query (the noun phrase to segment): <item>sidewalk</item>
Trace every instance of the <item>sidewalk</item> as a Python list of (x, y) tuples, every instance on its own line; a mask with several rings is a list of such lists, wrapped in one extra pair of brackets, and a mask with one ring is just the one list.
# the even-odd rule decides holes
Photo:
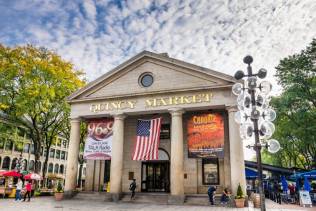
[[(191, 210), (194, 211), (248, 211), (257, 211), (260, 209), (255, 209), (251, 207), (241, 209), (233, 208), (218, 207), (204, 206), (186, 206), (164, 205), (140, 204), (123, 203), (103, 202), (92, 201), (84, 200), (65, 200), (60, 202), (56, 202), (53, 197), (39, 197), (31, 199), (31, 202), (16, 202), (12, 199), (0, 199), (0, 211), (66, 211), (104, 211), (108, 210), (119, 211), (131, 211), (129, 210), (138, 211), (159, 211), (163, 210), (170, 211), (176, 210), (187, 211)], [(300, 211), (298, 210), (306, 211), (310, 211), (315, 210), (315, 207), (311, 208), (303, 208), (298, 206), (292, 205), (280, 205), (273, 202), (267, 199), (267, 210), (276, 211)]]

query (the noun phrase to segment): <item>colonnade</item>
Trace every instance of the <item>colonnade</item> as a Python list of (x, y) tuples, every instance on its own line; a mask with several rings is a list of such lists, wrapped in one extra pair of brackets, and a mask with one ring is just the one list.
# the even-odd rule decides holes
[[(171, 148), (170, 171), (170, 185), (171, 183), (169, 201), (171, 203), (183, 203), (184, 199), (184, 152), (183, 129), (183, 120), (182, 115), (185, 111), (182, 109), (169, 109), (171, 116)], [(119, 200), (121, 196), (122, 190), (123, 160), (124, 134), (124, 120), (127, 116), (123, 114), (113, 115), (114, 119), (113, 134), (112, 152), (110, 176), (110, 191), (113, 201)], [(243, 150), (243, 146), (239, 136), (239, 126), (234, 121), (234, 112), (237, 111), (235, 107), (227, 107), (228, 114), (229, 130), (230, 158), (231, 188), (233, 193), (236, 193), (239, 182), (245, 190), (245, 178)], [(77, 170), (79, 149), (80, 129), (80, 119), (71, 119), (71, 128), (69, 148), (67, 164), (66, 177), (65, 192), (70, 194), (76, 187)]]

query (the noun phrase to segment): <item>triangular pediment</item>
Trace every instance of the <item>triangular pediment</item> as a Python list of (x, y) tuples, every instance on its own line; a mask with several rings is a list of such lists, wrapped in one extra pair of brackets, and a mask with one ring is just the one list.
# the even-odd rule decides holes
[[(231, 86), (235, 81), (233, 77), (208, 69), (170, 58), (166, 56), (145, 51), (139, 54), (110, 71), (81, 89), (69, 97), (69, 101), (71, 102), (94, 99), (110, 98), (127, 96), (151, 94), (167, 92), (174, 92), (178, 91), (204, 89)], [(140, 82), (140, 76), (146, 73), (150, 73), (153, 77), (154, 80), (152, 85), (148, 87), (143, 87)]]

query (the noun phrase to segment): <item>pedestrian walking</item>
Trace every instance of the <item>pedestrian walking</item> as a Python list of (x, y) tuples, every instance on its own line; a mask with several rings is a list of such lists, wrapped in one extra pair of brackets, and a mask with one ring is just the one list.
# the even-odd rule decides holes
[(214, 205), (214, 192), (216, 191), (217, 187), (215, 186), (210, 186), (208, 189), (209, 202), (212, 204), (210, 205)]
[(131, 199), (132, 201), (135, 197), (136, 183), (136, 179), (133, 179), (132, 183), (130, 184), (130, 188), (129, 188), (132, 193), (131, 194)]
[(28, 203), (30, 201), (31, 195), (32, 187), (31, 183), (27, 181), (25, 186), (26, 192), (24, 196), (24, 200), (23, 201), (27, 200), (26, 199), (26, 195), (28, 195)]
[(23, 187), (23, 183), (21, 179), (19, 178), (17, 183), (16, 186), (16, 192), (15, 201), (21, 201), (21, 191)]

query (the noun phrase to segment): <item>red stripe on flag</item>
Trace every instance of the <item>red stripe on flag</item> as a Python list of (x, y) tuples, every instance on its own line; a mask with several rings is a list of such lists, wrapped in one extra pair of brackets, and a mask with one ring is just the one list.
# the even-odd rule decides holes
[(158, 119), (152, 119), (150, 123), (150, 129), (149, 136), (137, 136), (133, 154), (132, 159), (135, 160), (157, 160), (158, 158), (158, 150), (160, 139), (161, 118), (156, 118)]

